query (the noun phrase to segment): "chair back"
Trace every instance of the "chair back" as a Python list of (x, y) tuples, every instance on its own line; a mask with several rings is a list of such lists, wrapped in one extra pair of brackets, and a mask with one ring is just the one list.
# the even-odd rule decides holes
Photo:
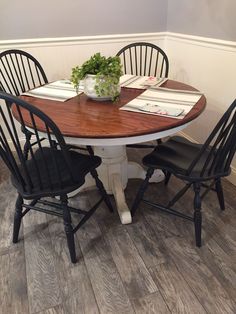
[(0, 90), (4, 91), (7, 93), (17, 96), (29, 90), (42, 85), (48, 83), (46, 75), (41, 65), (33, 56), (26, 52), (21, 50), (12, 49), (0, 53)]
[(124, 74), (130, 74), (144, 76), (164, 77), (168, 77), (169, 67), (169, 63), (168, 58), (164, 51), (159, 47), (153, 44), (144, 42), (136, 42), (138, 43), (133, 43), (126, 46), (121, 49), (117, 54), (117, 56), (120, 56), (121, 62), (123, 66), (123, 70)]
[[(60, 131), (54, 122), (40, 110), (26, 102), (16, 97), (4, 92), (0, 92), (0, 99), (5, 100), (0, 102), (0, 155), (11, 173), (13, 183), (21, 195), (33, 196), (42, 194), (49, 195), (64, 188), (62, 178), (66, 174), (73, 183), (73, 171), (71, 168), (71, 162), (69, 153), (68, 153), (64, 139)], [(24, 131), (29, 123), (36, 138), (35, 146), (29, 148), (29, 160), (24, 156), (22, 139), (20, 139), (17, 130), (19, 125), (18, 120)], [(40, 134), (38, 130), (44, 130), (44, 138), (48, 139), (47, 148), (41, 146)]]
[(236, 147), (236, 98), (221, 118), (203, 145), (199, 153), (193, 161), (188, 170), (189, 175), (194, 171), (195, 167), (198, 167), (198, 163), (201, 163), (202, 169), (200, 173), (200, 177), (211, 177), (224, 176), (229, 174), (230, 170), (230, 165), (235, 153)]

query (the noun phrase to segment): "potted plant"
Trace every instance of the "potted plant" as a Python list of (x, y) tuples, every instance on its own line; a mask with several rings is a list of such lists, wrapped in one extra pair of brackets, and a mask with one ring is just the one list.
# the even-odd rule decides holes
[(109, 99), (113, 101), (118, 97), (120, 93), (120, 89), (119, 80), (122, 73), (122, 67), (119, 56), (107, 57), (103, 56), (99, 53), (96, 53), (88, 60), (81, 65), (76, 67), (72, 68), (71, 81), (77, 90), (78, 92), (78, 87), (81, 80), (84, 80), (84, 90), (85, 94), (94, 99), (99, 100), (107, 100)]

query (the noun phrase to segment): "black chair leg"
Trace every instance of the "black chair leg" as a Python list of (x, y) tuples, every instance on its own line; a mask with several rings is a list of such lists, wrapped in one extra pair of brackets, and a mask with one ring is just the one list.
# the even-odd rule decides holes
[(108, 195), (104, 187), (102, 182), (98, 177), (97, 171), (95, 169), (90, 172), (94, 179), (95, 179), (96, 185), (100, 192), (107, 206), (111, 213), (112, 211), (113, 213), (113, 207), (110, 200)]
[(30, 132), (26, 129), (22, 127), (21, 130), (24, 134), (26, 138), (25, 144), (23, 149), (23, 153), (26, 160), (28, 159), (28, 155), (31, 143), (30, 142), (32, 134), (31, 132)]
[(164, 184), (167, 185), (170, 179), (171, 175), (171, 173), (167, 171), (165, 173), (165, 179)]
[(200, 184), (194, 184), (194, 190), (195, 194), (194, 199), (194, 216), (195, 234), (196, 246), (199, 247), (201, 247), (201, 232), (202, 222), (201, 205), (200, 188)]
[(22, 218), (22, 210), (23, 210), (22, 206), (23, 202), (23, 198), (18, 194), (18, 195), (15, 206), (14, 224), (13, 229), (13, 243), (17, 243), (18, 241), (19, 232)]
[(216, 180), (215, 185), (216, 191), (220, 206), (221, 210), (225, 210), (225, 206), (224, 199), (223, 191), (221, 183), (221, 179), (220, 178)]
[(63, 207), (63, 213), (64, 229), (66, 234), (68, 247), (70, 255), (71, 261), (72, 263), (76, 263), (76, 258), (75, 245), (73, 228), (71, 222), (72, 224), (71, 216), (70, 212), (67, 206), (68, 203), (67, 196), (63, 196), (62, 195), (61, 200)]
[(154, 173), (154, 169), (153, 168), (149, 168), (147, 171), (146, 176), (140, 187), (135, 199), (132, 206), (131, 210), (131, 214), (133, 217), (139, 205), (140, 201), (141, 201), (146, 190), (148, 185), (149, 180), (153, 174)]
[(86, 146), (86, 147), (88, 151), (91, 156), (94, 156), (94, 152), (92, 147), (90, 146)]

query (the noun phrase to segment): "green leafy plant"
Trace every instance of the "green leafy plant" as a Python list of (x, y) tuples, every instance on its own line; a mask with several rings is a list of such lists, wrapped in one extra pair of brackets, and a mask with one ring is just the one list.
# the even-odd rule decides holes
[(107, 57), (103, 56), (99, 53), (95, 53), (90, 59), (85, 62), (80, 66), (75, 66), (77, 67), (72, 68), (71, 81), (77, 90), (78, 92), (78, 87), (81, 79), (82, 80), (89, 74), (95, 75), (96, 84), (95, 85), (95, 91), (99, 97), (106, 96), (110, 95), (113, 101), (119, 96), (120, 89), (119, 88), (119, 81), (120, 77), (123, 73), (122, 72), (122, 67), (119, 56)]

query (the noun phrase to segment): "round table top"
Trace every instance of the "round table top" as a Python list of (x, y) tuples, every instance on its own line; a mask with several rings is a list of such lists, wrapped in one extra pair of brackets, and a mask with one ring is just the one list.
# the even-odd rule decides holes
[[(166, 130), (173, 129), (188, 123), (198, 117), (204, 109), (206, 104), (206, 99), (203, 95), (187, 115), (182, 119), (178, 119), (154, 115), (119, 110), (119, 108), (138, 96), (144, 90), (127, 88), (122, 88), (120, 97), (116, 102), (106, 101), (101, 102), (89, 99), (85, 94), (81, 94), (64, 102), (56, 101), (25, 96), (21, 96), (21, 98), (43, 111), (47, 115), (55, 122), (64, 136), (71, 138), (96, 139), (110, 140), (117, 138), (137, 137), (155, 133), (162, 132)], [(162, 86), (167, 88), (187, 90), (197, 90), (188, 85), (176, 81), (168, 80)], [(43, 126), (38, 126), (39, 131), (44, 131)], [(26, 117), (25, 123), (30, 127)]]

